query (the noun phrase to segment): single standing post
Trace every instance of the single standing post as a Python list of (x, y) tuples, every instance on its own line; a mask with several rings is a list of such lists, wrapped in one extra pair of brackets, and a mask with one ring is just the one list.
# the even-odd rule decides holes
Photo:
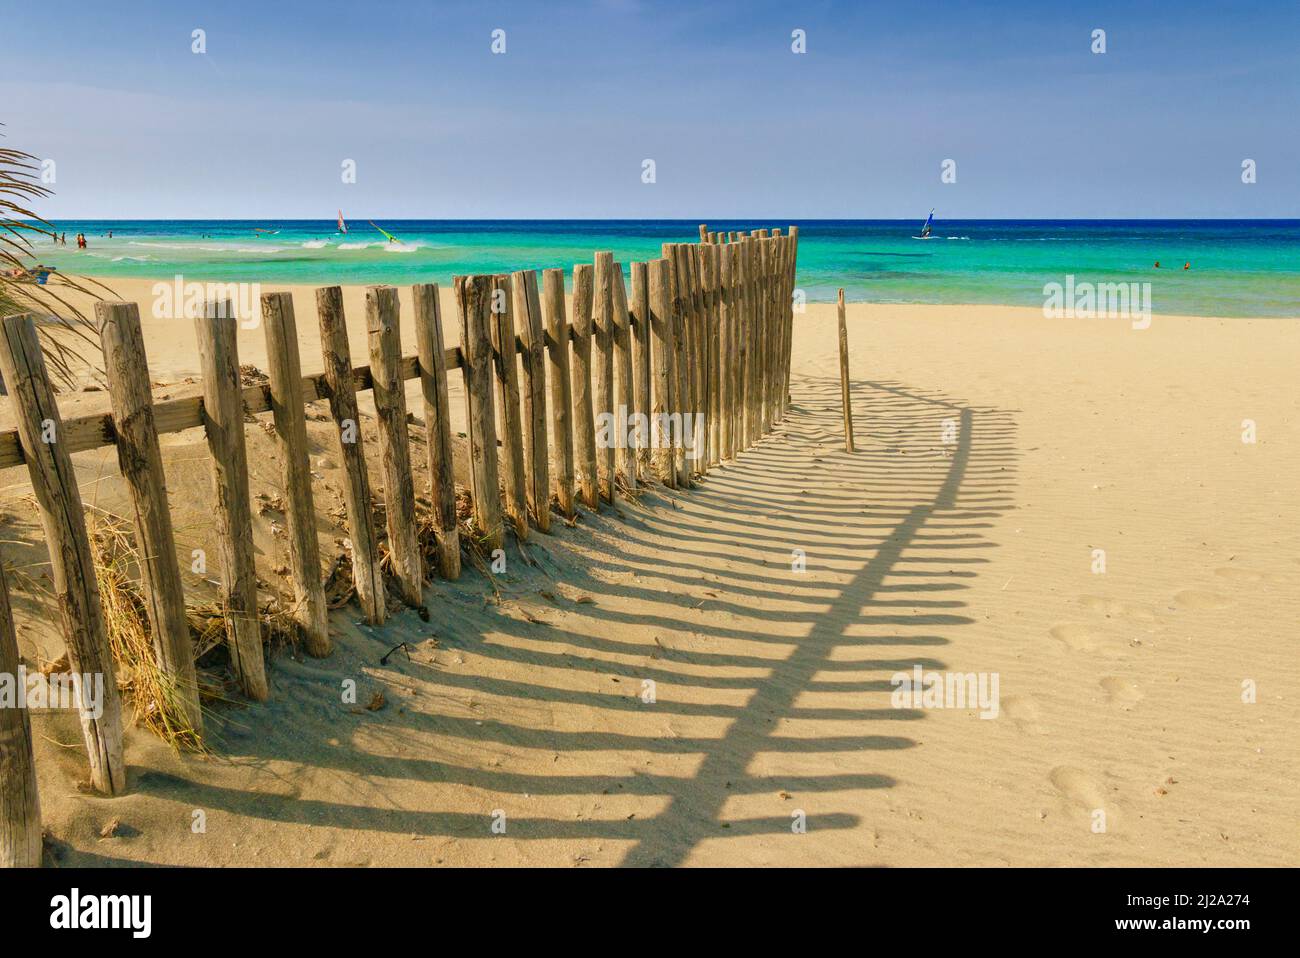
[(578, 484), (582, 501), (593, 511), (599, 510), (599, 488), (592, 389), (593, 291), (593, 266), (578, 263), (573, 270), (573, 359), (572, 377), (573, 423)]
[(305, 428), (305, 414), (297, 332), (291, 293), (264, 293), (260, 299), (266, 340), (272, 411), (282, 464), (289, 538), (290, 569), (295, 595), (294, 616), (309, 654), (318, 657), (328, 656), (333, 649), (328, 630), (328, 614), (320, 572), (319, 550), (311, 485), (312, 481)]
[(402, 377), (398, 291), (393, 286), (369, 286), (366, 291), (367, 326), (373, 396), (376, 410), (385, 489), (385, 523), (392, 564), (403, 600), (413, 608), (423, 604), (423, 564), (417, 538), (413, 474), (411, 466), (405, 383)]
[(338, 286), (317, 288), (316, 297), (324, 374), (331, 412), (337, 431), (338, 447), (342, 471), (342, 482), (350, 534), (353, 582), (366, 620), (373, 625), (383, 624), (386, 617), (385, 591), (379, 557), (379, 543), (374, 526), (371, 493), (365, 459), (341, 290)]
[(429, 461), (430, 487), (438, 570), (442, 577), (452, 581), (459, 578), (461, 567), (447, 375), (438, 286), (434, 284), (418, 284), (412, 287), (419, 369), (426, 426), (426, 447)]
[(202, 418), (212, 465), (216, 538), (221, 559), (222, 600), (230, 662), (245, 695), (256, 701), (265, 701), (269, 694), (257, 604), (257, 588), (244, 431), (244, 413), (236, 339), (237, 321), (230, 301), (206, 302), (203, 313), (195, 322), (203, 392)]
[(152, 403), (150, 379), (137, 304), (100, 302), (95, 304), (112, 413), (119, 467), (131, 495), (148, 618), (158, 667), (171, 685), (176, 704), (194, 732), (201, 734), (203, 724), (194, 661), (194, 647), (190, 635)]
[[(40, 867), (42, 859), (43, 842), (37, 782), (33, 757), (31, 728), (27, 708), (17, 701), (0, 706), (0, 868)], [(12, 682), (15, 696), (26, 694), (25, 683), (19, 681), (20, 659), (3, 565), (0, 561), (0, 676)]]
[(488, 275), (456, 276), (454, 280), (459, 315), (467, 413), (467, 426), (470, 454), (470, 470), (474, 523), (485, 547), (490, 551), (501, 548), (504, 542), (504, 530), (501, 512), (495, 418), (492, 394), (492, 369), (494, 361), (491, 340), (491, 312), (493, 293), (493, 277)]
[(543, 272), (543, 306), (546, 324), (548, 353), (550, 366), (550, 393), (553, 428), (551, 442), (554, 494), (561, 514), (571, 520), (575, 515), (574, 492), (574, 445), (569, 348), (570, 332), (566, 319), (563, 270), (552, 268)]
[(699, 241), (703, 243), (707, 242), (708, 233), (707, 224), (701, 223), (698, 228), (699, 232)]
[(793, 328), (795, 311), (793, 298), (797, 288), (797, 256), (799, 229), (798, 225), (791, 225), (788, 230), (790, 250), (788, 269), (787, 291), (785, 307), (787, 312), (785, 350), (785, 359), (784, 378), (781, 396), (783, 414), (790, 406), (790, 387), (792, 360)]
[[(595, 411), (598, 423), (596, 443), (600, 497), (608, 502), (613, 502), (615, 455), (614, 429), (609, 425), (614, 416), (613, 298), (612, 288), (613, 268), (612, 251), (595, 252), (594, 263), (595, 298), (594, 303), (594, 391)], [(598, 427), (601, 420), (605, 424), (603, 429)]]
[(491, 329), (496, 370), (498, 410), (500, 425), (507, 510), (519, 541), (526, 541), (528, 534), (527, 504), (524, 461), (523, 430), (520, 415), (520, 394), (517, 369), (516, 336), (511, 305), (511, 284), (509, 275), (494, 275)]
[(651, 261), (648, 265), (648, 291), (649, 305), (648, 320), (653, 358), (654, 395), (650, 413), (654, 468), (661, 482), (671, 488), (676, 486), (676, 470), (674, 466), (672, 416), (675, 409), (673, 360), (674, 354), (670, 263), (666, 258)]
[(838, 293), (838, 324), (841, 388), (846, 452), (854, 453), (854, 440), (850, 394), (847, 332), (844, 293), (842, 287)]
[(634, 392), (631, 332), (622, 264), (616, 262), (611, 265), (613, 336), (618, 377), (617, 406), (613, 418), (619, 470), (629, 489), (635, 490), (637, 469), (636, 450), (629, 436), (629, 422), (634, 410)]
[(632, 330), (632, 356), (635, 403), (635, 412), (644, 417), (644, 431), (640, 436), (642, 443), (636, 454), (638, 478), (645, 480), (650, 479), (651, 451), (651, 352), (649, 296), (647, 263), (635, 262), (631, 264), (632, 300), (630, 306)]
[[(69, 453), (61, 441), (63, 428), (32, 318), (28, 313), (5, 317), (0, 325), (0, 366), (12, 403), (17, 430), (41, 516), (51, 567), (55, 603), (61, 616), (71, 669), (75, 677), (79, 712), (88, 754), (92, 787), (111, 796), (125, 791), (127, 783), (122, 741), (121, 706), (101, 605), (82, 503)], [(101, 693), (98, 710), (92, 698), (95, 692)], [(88, 690), (80, 677), (86, 676), (94, 687)]]
[(516, 272), (512, 276), (515, 314), (518, 318), (518, 332), (523, 345), (522, 366), (524, 375), (523, 392), (523, 427), (525, 475), (527, 507), (534, 523), (541, 532), (550, 532), (550, 487), (546, 411), (546, 364), (543, 322), (535, 269)]

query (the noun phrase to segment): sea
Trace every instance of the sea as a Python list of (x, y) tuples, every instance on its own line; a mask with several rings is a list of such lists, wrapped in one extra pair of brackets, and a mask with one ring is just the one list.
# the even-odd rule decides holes
[[(849, 302), (1043, 306), (1046, 285), (1054, 283), (1149, 283), (1152, 312), (1204, 316), (1300, 317), (1300, 220), (936, 220), (930, 239), (919, 239), (921, 220), (710, 220), (708, 229), (725, 232), (798, 225), (800, 229), (796, 287), (807, 302), (832, 302), (842, 287)], [(54, 225), (67, 235), (67, 247), (37, 240), (35, 260), (65, 272), (91, 276), (307, 284), (374, 284), (449, 283), (454, 275), (560, 267), (571, 277), (572, 264), (591, 261), (594, 250), (611, 250), (621, 262), (656, 258), (663, 243), (698, 240), (698, 222), (679, 220), (350, 220), (345, 234), (334, 220), (65, 220)], [(89, 248), (79, 252), (72, 238), (79, 232), (86, 235)]]

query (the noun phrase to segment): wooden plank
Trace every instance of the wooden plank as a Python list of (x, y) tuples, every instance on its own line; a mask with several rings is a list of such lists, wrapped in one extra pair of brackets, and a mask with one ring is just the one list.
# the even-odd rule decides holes
[(549, 360), (552, 427), (551, 448), (554, 497), (561, 514), (571, 520), (575, 514), (574, 491), (575, 476), (573, 423), (568, 326), (565, 313), (564, 277), (562, 269), (546, 269), (543, 274), (543, 307), (547, 332), (546, 339)]
[(516, 340), (512, 302), (512, 285), (508, 274), (493, 275), (493, 291), (491, 324), (499, 434), (501, 441), (501, 465), (505, 496), (505, 508), (517, 537), (522, 542), (528, 538), (528, 518), (518, 366), (513, 346)]
[(593, 266), (578, 263), (573, 270), (573, 357), (572, 374), (573, 424), (577, 478), (581, 501), (594, 512), (599, 510), (599, 488), (594, 416), (592, 354), (594, 281)]
[(735, 304), (733, 278), (735, 246), (730, 244), (719, 246), (719, 327), (718, 382), (719, 458), (724, 461), (733, 459), (735, 454), (735, 363), (734, 342)]
[(514, 305), (519, 337), (523, 346), (521, 353), (523, 373), (523, 427), (526, 498), (529, 515), (539, 531), (546, 533), (550, 528), (550, 485), (547, 422), (545, 333), (536, 270), (526, 270), (512, 273)]
[(616, 446), (613, 440), (615, 430), (609, 426), (612, 419), (616, 419), (614, 396), (613, 304), (612, 281), (613, 256), (611, 251), (597, 251), (594, 257), (594, 276), (593, 395), (596, 419), (596, 446), (600, 495), (605, 502), (613, 502)]
[(614, 411), (618, 472), (630, 490), (635, 490), (637, 479), (636, 449), (629, 440), (629, 420), (635, 408), (631, 328), (622, 263), (611, 263), (612, 317), (612, 334), (617, 376), (616, 398), (617, 404)]
[(719, 363), (721, 342), (720, 247), (714, 242), (704, 247), (703, 259), (707, 309), (706, 320), (706, 392), (708, 400), (708, 465), (712, 467), (720, 463), (722, 457), (721, 374)]
[(62, 621), (72, 673), (91, 679), (78, 685), (78, 709), (89, 759), (91, 785), (102, 793), (113, 795), (125, 792), (127, 784), (122, 742), (121, 703), (105, 626), (80, 494), (69, 454), (62, 441), (62, 426), (33, 320), (29, 313), (5, 317), (0, 325), (0, 368), (8, 389), (49, 552), (55, 603)]
[(648, 314), (651, 350), (653, 354), (652, 372), (653, 386), (653, 400), (651, 408), (651, 427), (654, 469), (660, 481), (671, 488), (676, 486), (677, 472), (674, 462), (671, 415), (675, 407), (674, 391), (676, 379), (673, 367), (674, 356), (671, 284), (671, 263), (666, 257), (649, 262), (647, 272), (649, 308)]
[(262, 293), (261, 304), (268, 359), (267, 372), (271, 393), (274, 422), (282, 468), (289, 542), (290, 570), (295, 599), (293, 613), (305, 648), (310, 655), (321, 657), (331, 654), (332, 646), (328, 630), (328, 614), (322, 583), (305, 424), (301, 369), (292, 297), (288, 292)]
[(671, 445), (676, 487), (690, 488), (690, 464), (686, 458), (684, 435), (690, 407), (690, 378), (688, 372), (687, 313), (685, 287), (687, 280), (683, 266), (685, 255), (680, 244), (663, 244), (664, 257), (669, 261), (670, 289), (669, 312), (671, 323), (670, 341), (673, 351), (671, 366), (673, 381), (671, 394), (674, 404), (669, 414), (674, 417), (674, 430)]
[(459, 316), (467, 411), (466, 417), (470, 456), (471, 490), (475, 530), (487, 550), (501, 549), (504, 543), (504, 528), (501, 510), (492, 369), (495, 362), (491, 343), (493, 276), (455, 276), (454, 281)]
[(634, 389), (634, 411), (645, 418), (646, 428), (640, 437), (641, 442), (636, 455), (638, 479), (649, 480), (651, 472), (651, 432), (649, 427), (651, 411), (651, 349), (649, 294), (647, 262), (633, 262), (631, 266), (632, 299), (630, 305), (632, 340), (632, 358)]
[(368, 286), (366, 292), (366, 316), (372, 379), (372, 390), (378, 422), (378, 431), (384, 480), (385, 523), (392, 565), (403, 601), (414, 608), (423, 605), (423, 562), (418, 542), (413, 473), (411, 465), (405, 386), (399, 370), (401, 353), (398, 290), (391, 286)]
[(197, 345), (203, 390), (201, 414), (212, 465), (215, 531), (221, 562), (221, 594), (231, 666), (245, 695), (256, 701), (265, 701), (269, 694), (257, 604), (257, 587), (244, 430), (244, 405), (242, 399), (236, 338), (238, 323), (229, 301), (205, 303), (203, 314), (196, 320)]
[(139, 552), (144, 598), (157, 664), (165, 681), (171, 684), (170, 694), (192, 730), (201, 735), (203, 723), (183, 587), (178, 564), (162, 460), (153, 418), (151, 385), (138, 308), (134, 303), (99, 302), (95, 304), (109, 397), (112, 405), (119, 467), (132, 501), (135, 537)]
[(350, 534), (352, 577), (358, 600), (367, 621), (374, 626), (386, 620), (386, 594), (380, 563), (379, 540), (373, 523), (373, 509), (354, 383), (341, 287), (333, 286), (316, 289), (316, 298), (323, 364), (331, 413), (336, 429), (336, 442), (342, 468), (342, 483)]
[(707, 224), (699, 224), (699, 237), (701, 244), (707, 241), (708, 232), (707, 228)]
[(448, 581), (458, 579), (461, 571), (460, 545), (454, 473), (448, 382), (438, 286), (434, 284), (417, 284), (412, 287), (419, 368), (425, 424), (436, 560), (439, 574)]
[(854, 434), (853, 430), (848, 355), (848, 344), (844, 292), (841, 287), (838, 292), (837, 306), (841, 393), (845, 442), (845, 450), (850, 453), (854, 452)]
[[(28, 709), (15, 702), (0, 708), (0, 868), (41, 867), (43, 840), (37, 781), (33, 757), (32, 738)], [(2, 562), (0, 562), (0, 674), (14, 683), (15, 694), (22, 695), (26, 692), (25, 682), (19, 680), (21, 661), (17, 645), (8, 590)]]

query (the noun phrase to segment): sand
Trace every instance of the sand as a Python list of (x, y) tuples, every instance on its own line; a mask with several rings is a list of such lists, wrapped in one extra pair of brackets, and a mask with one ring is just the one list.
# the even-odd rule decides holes
[[(37, 762), (52, 863), (238, 865), (1294, 865), (1300, 855), (1300, 670), (1295, 627), (1300, 583), (1300, 527), (1292, 502), (1300, 441), (1294, 373), (1300, 322), (1160, 317), (1141, 331), (1122, 320), (1045, 320), (1039, 311), (1001, 307), (849, 306), (857, 453), (842, 451), (834, 307), (815, 304), (796, 320), (791, 413), (775, 433), (685, 494), (661, 490), (530, 542), (527, 561), (512, 545), (498, 595), (480, 574), (428, 586), (431, 621), (401, 611), (380, 631), (361, 626), (355, 605), (332, 614), (337, 651), (324, 661), (279, 654), (271, 663), (271, 702), (225, 710), (211, 757), (178, 756), (142, 728), (128, 731), (131, 794), (111, 800), (78, 790), (86, 769), (75, 719), (65, 714), (36, 714)], [(194, 430), (163, 439), (181, 555), (211, 534), (205, 444)], [(895, 708), (890, 677), (919, 665), (925, 672), (997, 674), (999, 715), (984, 720), (978, 707)], [(148, 320), (146, 338), (159, 398), (197, 391), (193, 332), (184, 321)], [(7, 561), (38, 563), (44, 552), (22, 466), (3, 475)], [(329, 423), (311, 422), (323, 551), (344, 535)], [(84, 496), (111, 506), (125, 501), (111, 449), (77, 455)], [(33, 663), (60, 650), (50, 613), (18, 594), (20, 645)], [(274, 495), (278, 469), (265, 431), (248, 427), (256, 490)], [(275, 513), (256, 517), (260, 573), (273, 584), (286, 547), (269, 529)], [(320, 369), (313, 298), (296, 289), (305, 372)], [(364, 362), (362, 290), (346, 291), (355, 361)], [(102, 392), (63, 395), (65, 415), (104, 407)], [(355, 680), (361, 706), (379, 689), (388, 703), (376, 712), (341, 701), (344, 680)], [(243, 362), (264, 365), (260, 329), (240, 335)], [(149, 283), (115, 281), (123, 296), (148, 302)], [(403, 294), (405, 344), (412, 351), (409, 298)], [(1256, 442), (1241, 441), (1245, 419), (1255, 421)], [(457, 374), (451, 406), (463, 410)]]

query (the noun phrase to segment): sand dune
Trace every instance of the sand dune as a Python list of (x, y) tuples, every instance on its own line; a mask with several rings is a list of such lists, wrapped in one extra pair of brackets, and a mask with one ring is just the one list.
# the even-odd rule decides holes
[[(84, 771), (75, 718), (42, 713), (35, 721), (42, 802), (56, 860), (62, 864), (585, 865), (1295, 864), (1300, 847), (1293, 821), (1300, 798), (1300, 670), (1295, 633), (1300, 579), (1300, 526), (1292, 501), (1300, 441), (1293, 364), (1300, 328), (1294, 321), (1158, 318), (1144, 331), (1117, 320), (1045, 320), (1037, 311), (995, 307), (849, 307), (858, 452), (842, 452), (834, 307), (814, 306), (796, 320), (791, 413), (774, 434), (685, 494), (661, 489), (528, 544), (528, 561), (512, 547), (498, 595), (478, 574), (428, 587), (431, 622), (404, 611), (379, 631), (361, 625), (354, 606), (333, 613), (337, 650), (330, 659), (275, 658), (270, 703), (228, 710), (211, 758), (178, 757), (143, 730), (128, 733), (131, 794), (111, 800), (77, 790)], [(891, 676), (921, 670), (998, 675), (999, 716), (982, 720), (976, 708), (895, 708)], [(164, 441), (181, 552), (207, 535), (203, 437), (185, 432)], [(147, 338), (159, 396), (196, 388), (197, 361), (187, 323), (150, 321)], [(4, 476), (9, 562), (38, 562), (42, 548), (20, 468)], [(107, 504), (123, 501), (111, 449), (77, 456), (81, 481)], [(59, 648), (47, 614), (19, 595), (20, 641), (33, 662)], [(311, 422), (321, 516), (338, 501), (328, 424)], [(297, 296), (305, 371), (320, 366), (311, 296)], [(250, 463), (268, 492), (277, 480), (268, 438), (250, 425)], [(270, 582), (283, 545), (258, 516), (259, 569)], [(378, 712), (341, 702), (343, 680), (387, 698)], [(361, 290), (347, 291), (355, 358), (365, 355)], [(261, 364), (260, 330), (240, 335), (243, 362)], [(102, 407), (102, 393), (66, 395), (66, 411)], [(1258, 442), (1242, 443), (1242, 419), (1257, 423)], [(344, 532), (322, 521), (322, 546)], [(112, 839), (99, 832), (114, 817), (124, 825)], [(206, 833), (193, 833), (194, 811), (205, 812)], [(1256, 702), (1242, 702), (1244, 681), (1257, 686)], [(454, 375), (452, 409), (464, 408)]]

